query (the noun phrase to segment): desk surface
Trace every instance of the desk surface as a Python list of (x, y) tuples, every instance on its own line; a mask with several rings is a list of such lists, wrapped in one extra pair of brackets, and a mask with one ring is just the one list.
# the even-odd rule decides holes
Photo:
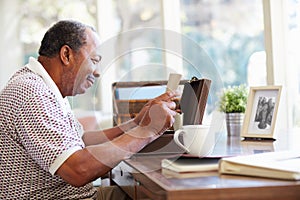
[[(231, 199), (252, 199), (250, 200), (259, 199), (300, 199), (300, 181), (285, 181), (273, 179), (228, 175), (219, 175), (217, 171), (178, 174), (167, 170), (161, 169), (160, 165), (163, 158), (175, 156), (170, 154), (150, 154), (139, 154), (123, 162), (113, 170), (112, 180), (117, 184), (125, 189), (133, 199), (140, 199), (146, 197), (152, 199), (200, 199)], [(218, 140), (216, 146), (212, 155), (240, 155), (258, 153), (270, 151), (276, 151), (285, 150), (298, 147), (297, 141), (300, 139), (300, 135), (289, 134), (284, 136), (275, 141), (241, 141), (240, 138), (223, 136)], [(132, 187), (130, 190), (130, 184)]]

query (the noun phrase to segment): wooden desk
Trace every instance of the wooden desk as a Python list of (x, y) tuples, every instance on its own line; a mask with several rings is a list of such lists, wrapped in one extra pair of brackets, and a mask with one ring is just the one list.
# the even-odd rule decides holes
[[(173, 200), (182, 199), (186, 200), (191, 199), (218, 200), (227, 199), (234, 200), (251, 199), (272, 200), (281, 199), (285, 200), (296, 199), (300, 200), (300, 181), (284, 181), (280, 180), (241, 176), (225, 175), (219, 175), (217, 171), (211, 172), (186, 173), (180, 176), (175, 173), (166, 173), (166, 171), (161, 169), (160, 165), (163, 158), (174, 156), (170, 154), (163, 154), (157, 155), (149, 153), (147, 154), (138, 154), (130, 159), (126, 160), (119, 165), (112, 171), (111, 178), (114, 183), (118, 185), (134, 199), (164, 199)], [(296, 135), (284, 135), (276, 141), (240, 141), (240, 138), (228, 137), (225, 135), (218, 139), (213, 155), (235, 155), (259, 153), (269, 151), (279, 151), (294, 148), (298, 148), (298, 142), (300, 138), (300, 134)]]

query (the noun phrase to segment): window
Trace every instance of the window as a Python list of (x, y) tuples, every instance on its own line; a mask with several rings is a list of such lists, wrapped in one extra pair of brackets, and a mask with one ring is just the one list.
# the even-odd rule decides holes
[(22, 17), (19, 23), (22, 28), (20, 31), (20, 39), (22, 43), (25, 57), (24, 58), (24, 63), (27, 63), (29, 56), (36, 56), (39, 45), (42, 38), (46, 31), (55, 21), (63, 19), (76, 19), (91, 25), (96, 26), (96, 0), (89, 0), (85, 1), (79, 0), (73, 0), (72, 2), (65, 0), (28, 0), (22, 2), (19, 6), (19, 12), (22, 16)]
[(102, 51), (103, 58), (101, 64), (103, 70), (98, 85), (98, 91), (100, 91), (101, 100), (100, 105), (103, 112), (112, 112), (111, 89), (112, 82), (128, 81), (163, 80), (168, 76), (164, 66), (163, 35), (162, 0), (111, 0), (113, 1), (98, 0), (99, 6), (98, 5), (99, 14), (99, 26), (100, 36), (103, 38)]
[[(245, 83), (251, 85), (265, 83), (266, 73), (264, 46), (263, 10), (261, 0), (216, 0), (212, 1), (194, 0), (180, 0), (181, 12), (182, 33), (193, 39), (207, 54), (214, 64), (222, 79), (224, 85), (236, 85)], [(206, 68), (208, 71), (210, 66), (204, 60), (199, 57), (198, 52), (190, 52), (190, 44), (183, 47), (183, 57), (190, 57), (194, 62), (195, 66), (190, 66), (189, 63), (184, 63), (185, 74), (195, 74), (195, 68)], [(262, 76), (258, 80), (258, 74)], [(256, 77), (251, 76), (255, 73)], [(190, 54), (194, 54), (191, 58)]]
[[(159, 80), (167, 78), (169, 72), (176, 71), (182, 73), (185, 80), (195, 75), (199, 77), (208, 77), (214, 74), (223, 86), (245, 83), (250, 86), (255, 85), (263, 85), (276, 83), (276, 76), (285, 76), (280, 83), (287, 84), (287, 100), (285, 110), (288, 114), (289, 127), (300, 127), (300, 63), (297, 59), (300, 45), (300, 19), (299, 21), (300, 7), (298, 0), (280, 0), (276, 1), (266, 0), (212, 0), (110, 0), (76, 0), (72, 1), (62, 0), (31, 0), (25, 1), (7, 0), (0, 3), (2, 31), (0, 35), (2, 39), (0, 47), (2, 64), (0, 70), (0, 87), (2, 88), (12, 73), (19, 67), (27, 61), (28, 56), (35, 56), (41, 39), (47, 28), (56, 20), (70, 18), (76, 19), (95, 26), (103, 40), (103, 71), (99, 82), (86, 94), (70, 98), (73, 108), (79, 108), (85, 110), (100, 110), (108, 113), (112, 111), (111, 98), (111, 82), (120, 81)], [(271, 44), (284, 40), (285, 48), (277, 47), (278, 52), (272, 56), (277, 59), (287, 54), (284, 66), (275, 60), (273, 64), (269, 65), (265, 51), (270, 52), (264, 44), (268, 44), (268, 30), (264, 31), (264, 11), (266, 16), (266, 4), (277, 4), (275, 15), (280, 11), (284, 18), (283, 23), (271, 16), (273, 21), (276, 25), (283, 24), (279, 31), (285, 29), (285, 35), (273, 35)], [(213, 93), (217, 92), (218, 87), (211, 89)], [(15, 51), (7, 51), (7, 45)], [(168, 51), (175, 46), (176, 51)], [(277, 69), (284, 69), (284, 74)]]
[(182, 46), (183, 66), (183, 74), (187, 77), (195, 76), (208, 78), (212, 80), (212, 86), (207, 108), (208, 112), (216, 109), (216, 105), (218, 102), (219, 94), (224, 86), (244, 84), (249, 85), (262, 85), (266, 84), (266, 62), (264, 44), (264, 25), (262, 3), (260, 0), (246, 0), (242, 1), (236, 0), (216, 0), (212, 1), (194, 0), (180, 0), (181, 20), (181, 33), (189, 39), (183, 38)]
[(116, 36), (105, 42), (110, 43), (116, 40), (115, 55), (117, 57), (109, 67), (114, 67), (116, 68), (114, 76), (117, 79), (114, 81), (139, 81), (147, 79), (150, 80), (158, 80), (164, 78), (161, 74), (163, 73), (162, 64), (163, 60), (162, 51), (162, 31), (158, 30), (163, 28), (161, 12), (161, 0), (113, 0), (115, 16), (115, 24), (119, 24)]
[(289, 99), (288, 101), (291, 106), (291, 126), (296, 128), (300, 128), (300, 62), (299, 58), (300, 46), (300, 2), (297, 0), (288, 0), (286, 6), (286, 14), (287, 22), (285, 27), (287, 31), (286, 39), (287, 41), (287, 70), (287, 75), (286, 80), (288, 85), (287, 90), (288, 88)]
[[(22, 17), (19, 23), (22, 28), (20, 31), (20, 41), (22, 46), (24, 58), (23, 60), (23, 64), (27, 63), (30, 56), (37, 57), (37, 52), (41, 41), (46, 31), (55, 21), (65, 19), (75, 19), (91, 25), (95, 27), (97, 23), (96, 8), (96, 0), (85, 0), (87, 1), (77, 0), (70, 1), (64, 0), (29, 0), (27, 1), (23, 1), (19, 6), (19, 13), (21, 13)], [(70, 97), (69, 99), (72, 107), (74, 108), (93, 109), (99, 100), (92, 94), (96, 94), (95, 88), (93, 88), (81, 97), (77, 98)]]

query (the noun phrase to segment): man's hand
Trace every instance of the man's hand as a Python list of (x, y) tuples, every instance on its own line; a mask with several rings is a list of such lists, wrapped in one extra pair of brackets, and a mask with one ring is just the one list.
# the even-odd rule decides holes
[(143, 127), (149, 128), (149, 130), (154, 132), (156, 134), (161, 134), (166, 130), (172, 126), (174, 122), (174, 116), (175, 116), (177, 112), (175, 111), (176, 107), (176, 105), (174, 101), (173, 100), (181, 94), (177, 91), (169, 91), (149, 101), (142, 109), (135, 119), (134, 118), (135, 123)]

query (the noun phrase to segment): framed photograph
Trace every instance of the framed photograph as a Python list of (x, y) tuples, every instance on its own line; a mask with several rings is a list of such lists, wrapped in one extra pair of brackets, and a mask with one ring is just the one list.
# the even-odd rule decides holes
[(275, 126), (276, 119), (280, 98), (282, 86), (261, 86), (259, 87), (250, 87), (250, 90), (247, 103), (241, 136), (247, 139), (247, 138), (275, 139), (273, 135)]

